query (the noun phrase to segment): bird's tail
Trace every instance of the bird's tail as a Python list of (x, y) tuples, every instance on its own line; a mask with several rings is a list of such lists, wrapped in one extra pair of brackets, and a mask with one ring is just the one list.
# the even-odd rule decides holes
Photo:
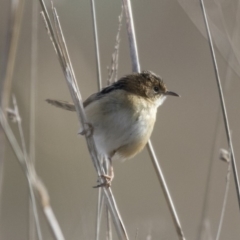
[(73, 103), (70, 103), (66, 101), (55, 100), (51, 99), (46, 99), (46, 101), (50, 104), (51, 104), (56, 107), (64, 109), (70, 111), (76, 111), (75, 107)]

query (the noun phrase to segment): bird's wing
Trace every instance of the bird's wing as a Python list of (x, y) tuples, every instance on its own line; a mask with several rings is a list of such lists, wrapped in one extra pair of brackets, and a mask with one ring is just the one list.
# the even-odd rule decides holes
[(101, 96), (99, 93), (95, 93), (91, 95), (83, 102), (83, 105), (85, 109), (88, 105), (97, 100), (102, 97)]
[[(46, 99), (47, 102), (52, 105), (56, 107), (64, 109), (70, 111), (76, 111), (75, 106), (74, 104), (69, 102), (65, 101), (50, 99)], [(83, 103), (84, 108), (94, 101), (100, 98), (98, 93), (93, 93), (95, 94), (90, 95)]]

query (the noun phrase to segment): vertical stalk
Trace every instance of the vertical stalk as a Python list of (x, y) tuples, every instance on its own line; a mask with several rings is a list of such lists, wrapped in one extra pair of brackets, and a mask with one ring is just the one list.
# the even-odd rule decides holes
[(6, 56), (6, 66), (4, 66), (4, 79), (2, 87), (1, 105), (3, 110), (6, 111), (7, 106), (8, 108), (10, 98), (12, 82), (13, 73), (14, 69), (19, 37), (20, 33), (22, 19), (25, 0), (12, 0), (11, 3), (11, 18), (8, 20), (10, 21), (9, 26), (10, 30), (8, 35), (6, 51), (7, 51)]
[(132, 12), (131, 1), (129, 0), (122, 0), (125, 11), (126, 21), (128, 36), (129, 42), (130, 52), (132, 63), (132, 71), (135, 72), (140, 72), (140, 63), (138, 54), (136, 38), (134, 24)]
[[(5, 47), (3, 55), (3, 60), (1, 64), (2, 73), (1, 71), (0, 93), (0, 106), (6, 114), (6, 109), (8, 106), (11, 90), (12, 82), (12, 78), (14, 69), (19, 37), (20, 33), (21, 23), (22, 19), (25, 0), (9, 0), (9, 5), (8, 5), (10, 9), (9, 14), (9, 18), (7, 24), (7, 31), (6, 38)], [(5, 139), (3, 130), (0, 125), (0, 145), (1, 143), (0, 150), (0, 204), (2, 200), (2, 188), (3, 184), (4, 166), (4, 151)]]
[(220, 238), (220, 236), (222, 228), (225, 212), (227, 203), (228, 195), (230, 184), (231, 167), (231, 163), (229, 161), (228, 163), (228, 167), (226, 179), (226, 185), (225, 190), (223, 203), (220, 219), (217, 233), (216, 240), (219, 240)]
[(98, 39), (97, 22), (96, 17), (95, 4), (95, 0), (91, 0), (91, 6), (93, 22), (94, 35), (95, 49), (96, 57), (97, 73), (98, 85), (98, 89), (101, 90), (102, 86), (101, 75), (101, 71), (100, 58), (99, 43)]
[[(36, 202), (36, 198), (35, 198), (33, 186), (31, 182), (31, 180), (29, 176), (30, 171), (28, 170), (27, 181), (28, 179), (29, 189), (29, 198), (30, 202), (29, 203), (30, 213), (32, 213), (31, 217), (32, 218), (28, 219), (33, 221), (33, 223), (29, 223), (29, 227), (31, 226), (35, 230), (37, 230), (37, 232), (38, 240), (42, 240), (42, 235), (39, 218)], [(13, 95), (13, 99), (14, 111), (16, 115), (16, 118), (19, 132), (22, 148), (22, 152), (24, 157), (24, 161), (27, 169), (28, 169), (29, 169), (30, 163), (30, 161), (28, 157), (25, 139), (23, 130), (22, 125), (22, 121), (19, 112), (17, 102), (15, 97)], [(35, 231), (33, 231), (34, 235), (29, 237), (34, 237), (32, 238), (28, 238), (32, 240), (36, 239), (35, 236)]]
[[(29, 163), (35, 166), (35, 124), (36, 120), (35, 115), (35, 107), (36, 91), (37, 71), (38, 41), (38, 15), (39, 17), (38, 8), (38, 4), (36, 1), (32, 1), (32, 16), (31, 37), (31, 59), (30, 80), (30, 122), (29, 151)], [(32, 203), (33, 202), (29, 201), (29, 239), (34, 240), (36, 239), (36, 228), (34, 224), (34, 215), (32, 207)], [(39, 237), (39, 232), (38, 235)]]
[(239, 181), (236, 163), (234, 151), (232, 143), (232, 141), (229, 124), (226, 108), (225, 103), (222, 87), (219, 72), (213, 44), (211, 33), (209, 26), (205, 8), (204, 1), (200, 0), (200, 2), (203, 14), (204, 20), (205, 25), (208, 37), (209, 46), (210, 46), (211, 55), (213, 63), (215, 76), (217, 83), (219, 94), (221, 105), (223, 116), (226, 134), (230, 151), (232, 167), (233, 168), (233, 172), (235, 183), (237, 197), (238, 201), (239, 209), (240, 211), (240, 196)]
[[(91, 0), (92, 19), (93, 25), (94, 39), (95, 47), (96, 61), (97, 73), (98, 91), (100, 91), (102, 87), (101, 73), (100, 54), (99, 47), (99, 43), (97, 27), (96, 13), (95, 4), (95, 0)], [(100, 236), (101, 219), (102, 211), (101, 211), (103, 203), (102, 198), (102, 188), (98, 188), (98, 192), (97, 209), (97, 213), (96, 232), (96, 240), (99, 240)], [(102, 163), (102, 158), (101, 161)]]
[[(52, 6), (52, 11), (54, 19), (54, 28), (50, 19), (44, 0), (39, 0), (43, 11), (41, 12), (44, 20), (47, 31), (52, 42), (57, 55), (64, 74), (66, 82), (76, 109), (78, 119), (84, 131), (89, 132), (88, 121), (84, 109), (82, 99), (72, 65), (63, 33), (59, 19), (56, 9)], [(114, 197), (112, 193), (111, 188), (103, 187), (104, 196), (107, 203), (111, 212), (116, 231), (118, 235), (119, 239), (129, 239), (124, 225), (117, 207)], [(92, 134), (85, 134), (86, 143), (94, 166), (96, 170), (99, 177), (105, 174), (104, 170), (102, 166), (99, 161), (95, 143)], [(100, 178), (101, 183), (104, 181)]]
[[(177, 233), (180, 240), (185, 240), (184, 234), (181, 225), (175, 208), (169, 191), (163, 174), (157, 158), (151, 143), (151, 140), (149, 140), (147, 146), (148, 151), (154, 167), (156, 173), (160, 183), (163, 189), (165, 198), (167, 202)], [(122, 0), (125, 11), (127, 28), (129, 41), (130, 51), (132, 62), (132, 68), (133, 72), (140, 72), (140, 66), (138, 54), (137, 47), (135, 32), (133, 19), (132, 12), (131, 4), (130, 0)]]

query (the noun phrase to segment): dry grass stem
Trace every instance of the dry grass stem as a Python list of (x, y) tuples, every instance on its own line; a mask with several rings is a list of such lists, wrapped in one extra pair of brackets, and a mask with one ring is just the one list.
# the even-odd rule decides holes
[[(184, 234), (177, 213), (172, 199), (169, 191), (163, 174), (154, 150), (152, 145), (151, 140), (149, 140), (147, 145), (148, 151), (154, 167), (156, 173), (163, 190), (165, 198), (167, 202), (176, 230), (178, 236), (180, 240), (185, 240)], [(130, 0), (122, 0), (125, 11), (126, 20), (128, 36), (129, 40), (130, 52), (132, 63), (132, 68), (133, 72), (140, 72), (140, 66), (137, 48), (136, 38), (132, 13), (131, 4)]]
[(112, 83), (117, 81), (118, 77), (117, 75), (118, 67), (119, 50), (120, 44), (120, 34), (122, 25), (123, 11), (123, 5), (121, 8), (121, 12), (119, 16), (118, 17), (118, 29), (116, 37), (116, 43), (115, 41), (114, 51), (112, 55), (111, 62), (111, 68), (107, 67), (108, 73), (107, 85), (111, 85)]
[(152, 145), (151, 140), (149, 140), (148, 143), (147, 147), (149, 151), (150, 156), (154, 166), (154, 169), (157, 175), (159, 181), (164, 193), (165, 198), (173, 220), (176, 230), (177, 233), (180, 240), (185, 240), (185, 238), (181, 225), (180, 221), (178, 216), (172, 199), (166, 182), (162, 171), (159, 163)]
[(214, 135), (214, 140), (213, 145), (211, 149), (210, 155), (209, 162), (208, 170), (206, 180), (206, 185), (203, 200), (202, 212), (201, 213), (199, 228), (198, 230), (197, 237), (198, 240), (204, 240), (204, 232), (207, 231), (206, 226), (206, 221), (208, 221), (207, 216), (208, 211), (209, 207), (208, 205), (210, 193), (211, 193), (211, 181), (212, 173), (214, 158), (214, 154), (217, 147), (220, 143), (220, 137), (222, 132), (221, 127), (220, 114), (221, 116), (221, 110), (219, 107), (216, 119), (215, 127), (213, 137)]
[[(216, 120), (214, 132), (213, 136), (214, 136), (213, 146), (212, 146), (210, 154), (208, 170), (206, 181), (206, 185), (204, 195), (203, 205), (202, 210), (199, 227), (197, 240), (198, 239), (204, 239), (203, 237), (203, 233), (205, 230), (207, 231), (205, 221), (209, 222), (208, 217), (207, 219), (207, 214), (209, 207), (209, 201), (211, 190), (212, 170), (213, 169), (214, 155), (217, 148), (220, 144), (220, 140), (221, 140), (220, 136), (222, 135), (223, 130), (221, 126), (221, 107), (219, 104)], [(224, 87), (226, 94), (229, 89), (231, 81), (232, 69), (228, 66), (225, 78), (225, 82)], [(233, 53), (231, 53), (229, 57), (229, 58), (233, 58)], [(233, 33), (234, 35), (237, 28), (237, 27), (235, 27), (234, 33)], [(235, 26), (236, 26), (237, 26), (237, 22), (235, 22)]]
[[(106, 239), (108, 240), (112, 240), (112, 233), (111, 218), (110, 211), (107, 205), (107, 204), (104, 203), (106, 202), (103, 202), (105, 206), (106, 212), (106, 220), (107, 224)], [(109, 160), (106, 158), (104, 158), (103, 161), (103, 166), (107, 175), (110, 175)]]
[(97, 26), (96, 14), (95, 5), (95, 0), (91, 0), (91, 6), (93, 22), (94, 37), (95, 49), (96, 58), (97, 74), (98, 85), (98, 89), (101, 90), (102, 86), (101, 73), (100, 54), (99, 47), (98, 35)]
[(131, 58), (132, 64), (132, 71), (135, 72), (140, 72), (140, 64), (138, 54), (136, 38), (134, 24), (132, 13), (131, 2), (130, 0), (122, 0), (123, 6), (125, 11), (126, 24), (128, 35), (130, 51)]
[[(36, 102), (36, 92), (37, 72), (38, 64), (37, 60), (38, 56), (38, 16), (39, 18), (38, 9), (38, 2), (34, 1), (32, 1), (32, 16), (31, 37), (31, 60), (30, 77), (31, 75), (30, 82), (30, 119), (29, 140), (30, 138), (29, 145), (29, 160), (31, 160), (33, 165), (35, 165), (35, 140), (36, 142), (35, 135), (35, 125), (36, 121), (35, 117), (36, 109), (35, 110), (36, 105), (35, 100)], [(29, 239), (34, 240), (36, 239), (36, 229), (34, 224), (33, 223), (33, 213), (32, 209), (31, 202), (29, 202)]]
[[(40, 223), (37, 208), (36, 201), (34, 193), (33, 187), (28, 177), (28, 183), (30, 195), (30, 202), (31, 200), (29, 207), (31, 207), (32, 215), (33, 213), (32, 219), (34, 224), (35, 224), (37, 232), (37, 236), (39, 240), (43, 240), (42, 235)], [(24, 160), (27, 166), (27, 161), (29, 161), (29, 160), (27, 153), (26, 145), (22, 125), (22, 121), (20, 116), (18, 107), (17, 102), (15, 96), (13, 96), (13, 105), (14, 109), (11, 112), (15, 114), (15, 116), (14, 120), (16, 120), (18, 127), (22, 147), (22, 151), (24, 156)], [(31, 163), (29, 162), (29, 167)]]
[[(21, 23), (22, 19), (25, 0), (21, 0), (13, 1), (15, 0), (9, 1), (10, 11), (8, 21), (8, 29), (5, 41), (6, 45), (3, 53), (4, 59), (1, 63), (1, 66), (3, 70), (1, 73), (1, 78), (2, 76), (0, 87), (0, 105), (5, 113), (10, 99), (11, 88), (12, 84), (12, 80), (14, 69), (19, 37), (20, 33)], [(3, 129), (0, 126), (0, 140), (1, 144), (0, 149), (0, 203), (2, 200), (2, 194), (4, 166), (4, 149), (5, 151), (4, 145), (5, 145)]]
[(111, 217), (110, 212), (106, 204), (106, 212), (107, 224), (106, 239), (107, 240), (112, 240), (112, 230), (111, 221)]
[(232, 141), (229, 124), (226, 108), (225, 103), (222, 87), (219, 72), (214, 48), (210, 30), (206, 13), (204, 2), (203, 0), (200, 0), (202, 10), (208, 38), (211, 54), (212, 59), (214, 67), (214, 70), (218, 88), (221, 105), (223, 116), (226, 134), (230, 151), (231, 155), (231, 159), (235, 184), (238, 202), (239, 208), (240, 210), (240, 195), (239, 180), (237, 168), (236, 163)]
[[(34, 196), (33, 191), (34, 193), (33, 189), (37, 191), (41, 204), (42, 202), (42, 208), (51, 229), (54, 234), (56, 240), (64, 240), (64, 238), (60, 228), (56, 219), (51, 209), (49, 198), (46, 188), (40, 180), (36, 173), (35, 169), (32, 164), (29, 164), (29, 160), (27, 158), (24, 154), (19, 145), (8, 123), (4, 114), (3, 110), (0, 108), (0, 119), (1, 125), (8, 140), (19, 162), (21, 167), (23, 170), (28, 182), (30, 193), (30, 197)], [(33, 206), (36, 206), (35, 202), (35, 198), (33, 197), (32, 200)], [(40, 235), (38, 234), (39, 239), (42, 239)], [(16, 115), (17, 118), (21, 118), (20, 117)], [(35, 215), (36, 213), (34, 209)], [(37, 228), (38, 230), (38, 226), (36, 226)], [(51, 212), (51, 214), (48, 213)]]
[(223, 220), (224, 220), (224, 216), (226, 208), (227, 201), (229, 189), (230, 184), (231, 166), (231, 158), (230, 154), (227, 150), (223, 149), (221, 149), (220, 152), (220, 159), (228, 164), (228, 167), (226, 179), (226, 184), (223, 203), (221, 214), (221, 215), (220, 219), (217, 233), (216, 240), (219, 240), (222, 228)]
[[(89, 133), (88, 124), (87, 118), (84, 110), (81, 96), (76, 80), (75, 76), (65, 42), (58, 16), (55, 8), (53, 6), (53, 14), (54, 18), (55, 32), (52, 24), (44, 2), (43, 0), (39, 0), (43, 10), (42, 14), (44, 17), (45, 22), (52, 41), (57, 53), (59, 61), (66, 79), (67, 84), (74, 103), (79, 121), (82, 126), (83, 130), (87, 133)], [(111, 188), (102, 187), (104, 192), (106, 201), (111, 212), (112, 216), (119, 239), (128, 239), (126, 231), (118, 210), (115, 200), (112, 193)], [(90, 134), (85, 134), (85, 136), (89, 152), (93, 161), (94, 166), (97, 172), (100, 182), (103, 183), (101, 176), (105, 174), (104, 170), (98, 158), (95, 144), (92, 135)]]
[(3, 74), (4, 78), (2, 90), (1, 103), (2, 109), (5, 111), (9, 104), (10, 96), (11, 92), (12, 80), (14, 69), (17, 50), (18, 45), (18, 41), (20, 33), (22, 19), (25, 0), (18, 0), (16, 1), (11, 1), (11, 15), (9, 21), (10, 22), (9, 27), (9, 32), (7, 38), (7, 42), (8, 44), (6, 48), (6, 62), (5, 60), (6, 65), (2, 68), (6, 70)]
[[(119, 53), (120, 37), (120, 32), (122, 24), (123, 8), (122, 6), (121, 14), (118, 18), (119, 21), (117, 34), (116, 38), (116, 42), (114, 48), (114, 53), (112, 54), (111, 65), (111, 71), (108, 66), (107, 68), (108, 72), (107, 86), (113, 83), (115, 81), (117, 81), (118, 60)], [(112, 235), (111, 220), (110, 222), (111, 217), (110, 216), (108, 207), (106, 205), (106, 209), (107, 213), (106, 212), (107, 220), (107, 236), (106, 238), (110, 240), (112, 239)], [(105, 172), (107, 172), (108, 174), (109, 168), (108, 159), (104, 159), (103, 162), (104, 162), (104, 166)], [(100, 225), (100, 223), (97, 223), (97, 230)], [(95, 37), (95, 41), (98, 41), (98, 38)], [(101, 216), (96, 219), (101, 220)], [(100, 50), (96, 48), (96, 52)], [(100, 238), (97, 235), (96, 239)], [(98, 46), (98, 43), (94, 45)], [(99, 203), (98, 206), (101, 206)], [(95, 12), (95, 11), (96, 10), (92, 11)], [(100, 62), (97, 63), (100, 64)]]
[[(215, 125), (214, 136), (215, 141), (214, 141), (212, 149), (211, 148), (210, 158), (207, 176), (206, 185), (204, 196), (203, 206), (202, 211), (197, 239), (204, 239), (204, 231), (207, 231), (205, 222), (209, 220), (207, 220), (208, 204), (208, 200), (210, 193), (211, 176), (213, 165), (215, 149), (216, 149), (220, 142), (220, 137), (222, 133), (222, 129), (220, 123), (221, 111), (221, 107), (219, 104), (219, 107), (217, 115), (217, 120)], [(228, 33), (226, 24), (223, 17), (221, 17), (221, 20), (223, 24), (227, 37), (231, 45), (232, 46), (231, 51), (229, 54), (229, 59), (230, 63), (231, 61), (234, 57), (234, 53), (232, 50), (233, 48), (231, 39), (229, 33)], [(231, 76), (231, 71), (232, 73), (230, 66), (228, 66), (227, 71), (225, 78), (225, 84), (224, 88), (226, 92), (229, 89)], [(237, 29), (237, 19), (235, 19), (233, 36), (234, 35), (236, 35)], [(223, 16), (221, 5), (216, 2), (221, 13), (221, 16)]]
[[(100, 232), (102, 216), (104, 202), (104, 198), (102, 190), (102, 188), (99, 188), (98, 191), (97, 207), (97, 211), (96, 228), (96, 240), (99, 240), (100, 238)], [(106, 162), (105, 159), (101, 159), (101, 164), (103, 164), (103, 162)], [(107, 172), (106, 168), (105, 171)]]
[[(96, 0), (91, 0), (92, 21), (93, 23), (94, 40), (95, 46), (96, 62), (97, 72), (97, 76), (98, 90), (100, 91), (102, 87), (102, 83), (100, 58), (99, 44), (98, 33), (96, 16), (95, 1)], [(97, 209), (96, 229), (96, 240), (99, 240), (100, 236), (101, 219), (103, 203), (102, 196), (103, 195), (102, 190), (100, 187), (98, 190)]]
[(38, 15), (39, 17), (38, 10), (38, 4), (35, 0), (32, 3), (32, 27), (31, 32), (32, 30), (31, 43), (31, 70), (30, 74), (31, 78), (30, 77), (31, 82), (30, 89), (31, 89), (30, 94), (30, 141), (29, 152), (30, 158), (33, 162), (34, 164), (35, 160), (35, 127), (36, 117), (35, 119), (36, 105), (35, 101), (36, 99), (37, 77), (38, 63), (37, 58), (38, 60)]
[(63, 240), (65, 239), (57, 222), (57, 220), (53, 212), (51, 207), (47, 206), (43, 208), (45, 215), (46, 219), (47, 217), (48, 222), (50, 225), (52, 232), (54, 235), (55, 239), (59, 240)]
[(100, 235), (101, 219), (102, 213), (103, 203), (103, 199), (102, 188), (99, 188), (98, 193), (97, 208), (97, 213), (96, 228), (96, 240), (99, 240), (100, 239)]
[(209, 240), (213, 240), (212, 234), (211, 227), (209, 219), (205, 219), (204, 221), (204, 225), (205, 229), (204, 234), (202, 239), (207, 240), (205, 239)]

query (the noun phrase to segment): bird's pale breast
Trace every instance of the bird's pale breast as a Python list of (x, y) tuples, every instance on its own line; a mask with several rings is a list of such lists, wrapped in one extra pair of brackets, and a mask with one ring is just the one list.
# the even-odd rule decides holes
[(93, 134), (97, 149), (100, 154), (108, 156), (114, 159), (122, 159), (131, 158), (143, 148), (147, 142), (151, 134), (155, 121), (157, 108), (145, 99), (132, 94), (130, 94), (123, 90), (117, 90), (98, 100), (91, 103), (85, 108), (88, 120), (93, 126), (94, 130)]

